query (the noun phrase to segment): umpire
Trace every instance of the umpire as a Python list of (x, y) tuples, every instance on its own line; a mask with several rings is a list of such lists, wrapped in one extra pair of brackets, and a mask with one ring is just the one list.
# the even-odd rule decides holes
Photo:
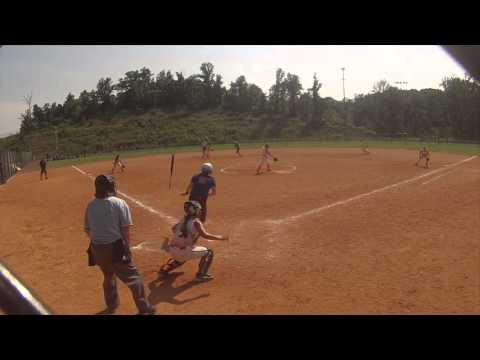
[(88, 204), (85, 215), (85, 230), (90, 238), (90, 245), (88, 250), (90, 266), (98, 265), (104, 276), (103, 288), (105, 301), (107, 306), (107, 313), (113, 314), (119, 305), (119, 298), (116, 283), (116, 276), (130, 288), (140, 315), (146, 315), (155, 314), (155, 309), (148, 301), (142, 280), (132, 258), (129, 245), (130, 241), (129, 227), (133, 225), (129, 205), (124, 201), (116, 196), (116, 185), (113, 176), (99, 175), (95, 180), (95, 199)]

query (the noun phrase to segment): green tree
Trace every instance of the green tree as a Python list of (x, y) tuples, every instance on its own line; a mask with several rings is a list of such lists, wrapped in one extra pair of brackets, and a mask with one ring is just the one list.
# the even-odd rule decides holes
[(289, 110), (289, 116), (297, 116), (297, 102), (303, 88), (297, 75), (288, 73), (284, 82), (284, 86), (287, 98), (288, 98)]
[(98, 110), (101, 114), (103, 116), (108, 118), (112, 116), (114, 112), (115, 103), (114, 86), (112, 82), (111, 78), (107, 77), (108, 78), (102, 78), (98, 81), (96, 89), (96, 93), (95, 95), (97, 100), (98, 106)]
[(117, 95), (120, 108), (132, 111), (145, 111), (153, 106), (153, 100), (151, 94), (153, 89), (152, 74), (148, 68), (143, 67), (142, 69), (134, 71), (127, 72), (123, 78), (119, 79), (119, 82), (114, 86), (114, 90), (118, 91)]
[(285, 72), (279, 67), (276, 72), (276, 81), (274, 85), (272, 85), (269, 91), (269, 100), (270, 108), (273, 113), (285, 113), (286, 104), (286, 99), (285, 76)]

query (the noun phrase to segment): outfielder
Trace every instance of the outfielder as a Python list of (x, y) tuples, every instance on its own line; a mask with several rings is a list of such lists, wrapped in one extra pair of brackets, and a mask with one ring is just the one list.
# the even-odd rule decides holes
[(206, 221), (207, 211), (207, 200), (209, 195), (213, 196), (216, 195), (216, 183), (214, 177), (210, 175), (213, 173), (213, 165), (210, 163), (204, 163), (201, 167), (201, 172), (198, 174), (193, 176), (190, 183), (185, 192), (181, 194), (185, 196), (190, 193), (189, 200), (199, 202), (201, 206), (201, 212), (199, 216), (200, 220), (204, 223)]
[(172, 271), (185, 263), (186, 261), (198, 258), (200, 259), (196, 280), (202, 282), (213, 279), (213, 275), (207, 274), (213, 260), (213, 251), (205, 247), (195, 245), (200, 237), (211, 240), (228, 240), (228, 236), (214, 235), (207, 232), (199, 218), (202, 208), (200, 204), (196, 201), (188, 201), (184, 203), (184, 210), (185, 214), (183, 220), (172, 227), (173, 236), (171, 239), (164, 242), (164, 250), (169, 254), (170, 258), (159, 270), (159, 275), (166, 278)]
[(45, 158), (42, 158), (40, 162), (41, 173), (40, 174), (40, 180), (43, 180), (43, 176), (45, 176), (45, 179), (48, 179), (47, 170), (47, 160), (46, 162)]
[(112, 170), (112, 172), (110, 173), (114, 174), (115, 169), (118, 167), (120, 167), (122, 173), (126, 167), (120, 159), (119, 160), (120, 155), (117, 155), (114, 160)]
[(256, 171), (256, 175), (260, 175), (263, 165), (266, 165), (267, 169), (267, 171), (271, 171), (270, 163), (270, 159), (272, 159), (275, 161), (279, 160), (271, 154), (269, 150), (269, 144), (265, 144), (262, 148), (261, 157), (261, 159)]
[(428, 163), (429, 165), (430, 157), (430, 152), (425, 148), (427, 147), (423, 147), (419, 152), (419, 158), (415, 164), (415, 166), (418, 166), (418, 163), (423, 159), (425, 159), (425, 168), (429, 168)]

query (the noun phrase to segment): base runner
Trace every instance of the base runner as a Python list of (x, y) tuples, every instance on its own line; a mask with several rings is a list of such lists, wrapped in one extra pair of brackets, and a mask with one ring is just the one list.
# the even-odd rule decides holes
[(430, 152), (425, 148), (427, 147), (423, 147), (419, 152), (419, 158), (415, 164), (415, 166), (418, 166), (419, 162), (423, 159), (425, 159), (425, 168), (429, 168), (430, 154)]
[(112, 172), (110, 173), (114, 174), (115, 169), (118, 167), (120, 167), (122, 173), (126, 167), (120, 159), (120, 155), (117, 155), (114, 160), (112, 170)]
[(228, 240), (228, 236), (214, 235), (207, 232), (199, 218), (202, 208), (198, 202), (194, 201), (188, 201), (184, 203), (184, 210), (185, 214), (183, 220), (172, 227), (173, 236), (171, 240), (167, 240), (164, 244), (164, 250), (168, 253), (170, 257), (167, 262), (163, 265), (159, 271), (160, 276), (165, 277), (169, 275), (172, 271), (185, 263), (186, 261), (194, 259), (200, 259), (196, 280), (201, 282), (210, 280), (214, 278), (208, 272), (213, 260), (213, 251), (206, 247), (200, 246), (196, 246), (196, 243), (200, 237), (211, 240)]
[(274, 162), (278, 161), (278, 159), (271, 154), (269, 150), (269, 144), (265, 144), (262, 148), (261, 157), (261, 159), (256, 171), (256, 175), (260, 175), (262, 167), (266, 164), (267, 171), (271, 171), (271, 170), (270, 163), (271, 165), (270, 159), (273, 159)]

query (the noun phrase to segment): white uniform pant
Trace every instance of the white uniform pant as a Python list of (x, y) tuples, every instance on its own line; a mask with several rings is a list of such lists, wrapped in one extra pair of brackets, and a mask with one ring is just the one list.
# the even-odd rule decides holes
[(262, 157), (262, 158), (258, 166), (258, 169), (260, 169), (265, 165), (269, 167), (270, 167), (271, 163), (271, 160), (270, 159), (266, 157)]
[(206, 255), (208, 250), (206, 247), (198, 246), (188, 246), (184, 248), (174, 247), (175, 246), (170, 246), (167, 251), (170, 256), (174, 259), (180, 262), (184, 262), (190, 260), (202, 257)]

